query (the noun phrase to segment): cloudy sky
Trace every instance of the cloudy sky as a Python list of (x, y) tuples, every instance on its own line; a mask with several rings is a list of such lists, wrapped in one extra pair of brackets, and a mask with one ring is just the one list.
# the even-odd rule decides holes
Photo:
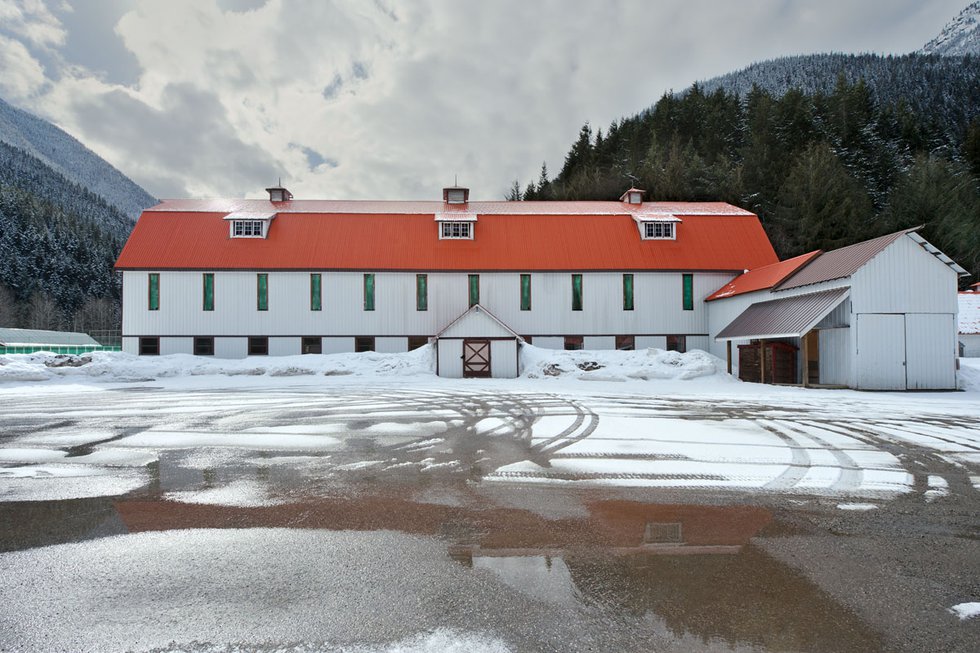
[(919, 49), (967, 4), (965, 0), (461, 0), (87, 0), (0, 0), (0, 97), (57, 123), (157, 197), (254, 197), (279, 177), (300, 198), (433, 198), (457, 175), (477, 199), (501, 199), (514, 179), (535, 179), (543, 159), (556, 172), (583, 122), (599, 127), (651, 105), (665, 92), (775, 56), (826, 51), (903, 53)]

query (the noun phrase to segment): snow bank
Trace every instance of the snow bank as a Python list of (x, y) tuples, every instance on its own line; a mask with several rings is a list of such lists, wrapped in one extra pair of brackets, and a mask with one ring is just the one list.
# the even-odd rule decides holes
[(959, 384), (962, 389), (969, 392), (980, 392), (980, 358), (960, 358), (959, 361), (960, 368), (958, 373), (959, 379)]
[(177, 377), (206, 376), (259, 376), (280, 377), (303, 376), (421, 376), (434, 375), (434, 347), (428, 345), (407, 353), (379, 353), (373, 352), (294, 356), (266, 356), (241, 359), (221, 359), (180, 354), (148, 357), (116, 352), (95, 352), (78, 356), (61, 355), (45, 352), (30, 354), (0, 355), (0, 382), (29, 382), (65, 378), (90, 378), (107, 380), (149, 380)]
[(633, 351), (599, 350), (587, 350), (571, 351), (545, 349), (523, 344), (521, 350), (522, 376), (526, 378), (558, 377), (600, 381), (657, 380), (689, 380), (699, 378), (712, 377), (718, 380), (734, 380), (725, 372), (726, 366), (724, 361), (704, 351), (694, 350), (684, 353), (653, 348)]

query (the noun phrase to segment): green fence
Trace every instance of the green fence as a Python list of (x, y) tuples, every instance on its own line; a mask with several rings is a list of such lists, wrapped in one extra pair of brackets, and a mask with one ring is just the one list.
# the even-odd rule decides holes
[(121, 346), (83, 345), (26, 345), (10, 346), (0, 345), (0, 355), (5, 354), (27, 354), (39, 352), (50, 352), (58, 354), (82, 354), (99, 351), (121, 351)]

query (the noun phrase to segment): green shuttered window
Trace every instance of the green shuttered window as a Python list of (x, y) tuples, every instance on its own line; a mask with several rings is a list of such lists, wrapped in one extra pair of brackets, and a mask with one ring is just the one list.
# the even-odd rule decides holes
[(583, 293), (582, 284), (582, 274), (572, 274), (572, 311), (581, 311), (583, 306), (582, 291)]
[(521, 274), (520, 279), (520, 310), (525, 311), (531, 310), (531, 274)]
[(148, 310), (154, 311), (159, 309), (159, 273), (149, 273), (148, 296)]
[(633, 274), (623, 274), (623, 310), (628, 311), (634, 310)]
[(365, 311), (375, 311), (375, 275), (371, 273), (368, 273), (364, 275), (364, 300), (363, 302)]
[(214, 273), (203, 273), (203, 311), (214, 311)]
[(264, 273), (257, 274), (257, 310), (262, 311), (268, 311), (268, 274)]
[(317, 273), (312, 273), (310, 279), (310, 311), (322, 311), (322, 284), (321, 274)]
[(469, 282), (469, 306), (471, 307), (479, 303), (480, 299), (480, 294), (479, 275), (473, 274), (468, 276)]
[(417, 274), (416, 279), (416, 297), (417, 311), (427, 311), (427, 274)]
[(683, 274), (682, 279), (683, 310), (693, 310), (693, 274)]

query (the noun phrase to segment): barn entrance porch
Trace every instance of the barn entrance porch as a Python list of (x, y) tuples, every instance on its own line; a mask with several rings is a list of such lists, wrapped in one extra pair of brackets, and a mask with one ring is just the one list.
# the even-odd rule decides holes
[(436, 335), (436, 369), (439, 376), (451, 378), (513, 378), (519, 375), (519, 350), (520, 336), (479, 304), (475, 304)]

